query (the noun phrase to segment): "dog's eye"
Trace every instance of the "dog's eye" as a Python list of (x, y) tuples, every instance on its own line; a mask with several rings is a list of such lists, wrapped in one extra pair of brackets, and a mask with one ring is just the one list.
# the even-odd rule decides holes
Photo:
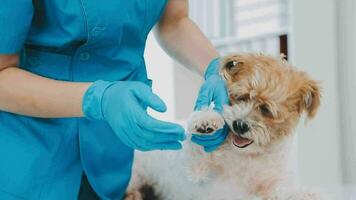
[(241, 102), (245, 102), (249, 100), (250, 98), (249, 94), (244, 94), (246, 95), (238, 96), (236, 99), (236, 101)]
[(271, 118), (273, 118), (273, 114), (272, 113), (266, 104), (263, 104), (259, 106), (259, 108), (263, 116)]
[(230, 70), (237, 65), (237, 61), (229, 61), (231, 62), (227, 62), (226, 65), (225, 65), (228, 70)]

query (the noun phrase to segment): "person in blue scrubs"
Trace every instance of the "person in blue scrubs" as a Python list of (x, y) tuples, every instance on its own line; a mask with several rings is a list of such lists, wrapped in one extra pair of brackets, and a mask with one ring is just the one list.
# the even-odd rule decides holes
[[(157, 23), (156, 34), (162, 46), (176, 60), (204, 75), (205, 81), (200, 91), (195, 109), (200, 109), (214, 101), (216, 110), (221, 112), (222, 106), (228, 102), (225, 85), (218, 72), (219, 54), (188, 16), (188, 0), (103, 0), (99, 2), (95, 0), (2, 0), (0, 8), (0, 194), (0, 200), (39, 199), (52, 200), (77, 199), (83, 175), (100, 199), (122, 199), (130, 177), (134, 150), (146, 151), (155, 150), (179, 150), (185, 137), (183, 128), (175, 123), (161, 121), (148, 115), (146, 111), (148, 107), (160, 112), (165, 112), (166, 107), (163, 101), (151, 91), (152, 82), (148, 79), (143, 54), (148, 33)], [(215, 150), (226, 137), (227, 132), (222, 129), (210, 137), (192, 136), (192, 141), (203, 146), (207, 152)]]

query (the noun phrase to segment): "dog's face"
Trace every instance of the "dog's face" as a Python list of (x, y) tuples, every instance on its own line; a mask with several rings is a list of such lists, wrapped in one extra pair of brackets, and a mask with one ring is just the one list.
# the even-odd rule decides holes
[(284, 138), (292, 133), (301, 115), (305, 112), (308, 118), (314, 117), (319, 106), (320, 102), (320, 90), (317, 82), (311, 79), (306, 73), (296, 70), (282, 58), (276, 58), (259, 54), (240, 54), (225, 57), (222, 62), (220, 71), (227, 84), (230, 100), (230, 105), (225, 107), (223, 115), (231, 130), (230, 139), (229, 141), (242, 152), (262, 152)]

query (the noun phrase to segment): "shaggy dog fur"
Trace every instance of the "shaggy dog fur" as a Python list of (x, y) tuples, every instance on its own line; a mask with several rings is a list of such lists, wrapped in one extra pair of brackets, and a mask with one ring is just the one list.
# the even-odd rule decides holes
[(239, 54), (225, 57), (220, 66), (220, 73), (226, 82), (230, 99), (230, 105), (225, 106), (222, 115), (216, 112), (210, 107), (193, 113), (188, 123), (187, 133), (214, 134), (210, 131), (220, 129), (226, 123), (231, 130), (225, 142), (218, 150), (211, 153), (205, 153), (201, 147), (187, 140), (182, 151), (172, 152), (157, 151), (144, 153), (137, 152), (134, 165), (133, 177), (125, 200), (133, 200), (150, 199), (142, 191), (143, 186), (151, 185), (150, 198), (168, 200), (251, 200), (255, 199), (270, 200), (317, 200), (322, 199), (320, 195), (299, 186), (295, 174), (294, 168), (291, 164), (291, 152), (293, 140), (293, 131), (304, 112), (308, 118), (314, 117), (320, 104), (320, 89), (317, 82), (313, 80), (305, 73), (298, 70), (290, 65), (283, 57), (277, 58), (260, 54)]

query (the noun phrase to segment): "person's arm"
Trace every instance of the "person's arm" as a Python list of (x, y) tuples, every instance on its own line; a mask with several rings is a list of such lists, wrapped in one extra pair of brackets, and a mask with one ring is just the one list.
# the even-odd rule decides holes
[(25, 71), (17, 67), (18, 65), (19, 55), (0, 55), (0, 110), (24, 115), (49, 118), (56, 117), (78, 117), (83, 116), (82, 107), (82, 98), (90, 83), (77, 83), (60, 81), (48, 79)]
[[(158, 39), (162, 47), (175, 59), (180, 62), (185, 66), (199, 72), (204, 75), (205, 81), (200, 89), (194, 110), (200, 110), (205, 107), (208, 107), (213, 101), (215, 106), (214, 110), (218, 112), (222, 112), (224, 104), (228, 104), (228, 96), (225, 83), (219, 73), (220, 60), (218, 52), (191, 19), (189, 19), (188, 12), (188, 0), (170, 0), (164, 13), (158, 25), (157, 32)], [(218, 130), (212, 135), (202, 135), (193, 133), (191, 140), (195, 143), (203, 146), (205, 151), (210, 152), (216, 150), (224, 141), (228, 134), (228, 129), (226, 126), (222, 129)]]
[(215, 58), (219, 57), (219, 54), (211, 43), (204, 35), (194, 22), (189, 17), (188, 0), (169, 0), (167, 7), (157, 27), (156, 35), (161, 45), (171, 56), (184, 65), (202, 74), (204, 73), (209, 63)]
[(140, 82), (134, 81), (115, 81), (111, 82), (103, 80), (97, 80), (93, 83), (80, 83), (60, 81), (45, 78), (18, 68), (19, 58), (17, 54), (24, 46), (31, 23), (31, 17), (34, 12), (34, 7), (31, 0), (17, 2), (8, 0), (0, 8), (0, 110), (18, 114), (44, 118), (73, 117), (78, 117), (85, 116), (87, 120), (100, 121), (106, 121), (121, 141), (129, 147), (144, 151), (161, 149), (162, 150), (176, 150), (182, 148), (180, 141), (185, 139), (184, 129), (180, 125), (168, 122), (161, 121), (150, 116), (147, 112), (147, 108), (149, 107), (159, 112), (166, 112), (166, 106), (162, 100), (152, 92), (152, 88)]
[(105, 120), (125, 145), (143, 151), (160, 149), (164, 150), (168, 149), (175, 150), (183, 148), (179, 142), (185, 139), (184, 129), (180, 125), (158, 120), (148, 115), (146, 111), (146, 106), (163, 113), (166, 109), (165, 104), (157, 95), (153, 94), (150, 87), (140, 82), (125, 81), (109, 82), (99, 80), (93, 83), (83, 83), (67, 82), (48, 79), (28, 72), (16, 67), (18, 64), (18, 55), (0, 55), (0, 110), (25, 115), (44, 118), (61, 117), (79, 117), (84, 116), (91, 120)]

